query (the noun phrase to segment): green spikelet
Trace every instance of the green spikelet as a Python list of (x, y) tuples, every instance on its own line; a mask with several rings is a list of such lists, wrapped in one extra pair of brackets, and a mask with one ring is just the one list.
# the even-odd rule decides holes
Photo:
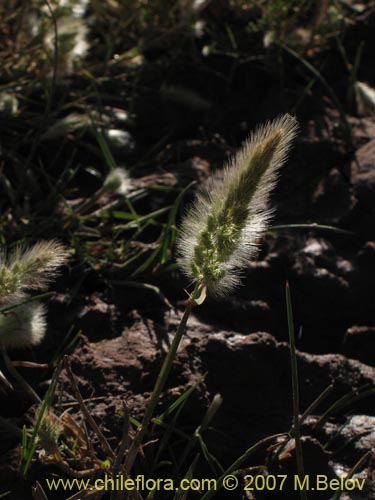
[(66, 262), (68, 254), (62, 245), (55, 241), (44, 241), (36, 243), (33, 247), (26, 249), (17, 248), (7, 259), (4, 255), (0, 259), (0, 304), (8, 304), (23, 297), (26, 289), (41, 290), (50, 282), (58, 268)]
[(225, 169), (222, 177), (214, 176), (205, 190), (200, 192), (190, 212), (184, 219), (178, 246), (180, 261), (185, 272), (193, 281), (202, 283), (213, 295), (223, 295), (232, 289), (239, 281), (241, 270), (247, 259), (254, 257), (257, 251), (256, 242), (266, 227), (271, 214), (268, 204), (269, 195), (276, 181), (278, 170), (284, 162), (287, 151), (296, 131), (296, 121), (289, 114), (261, 127), (251, 136), (242, 149)]
[(46, 330), (45, 311), (43, 305), (37, 302), (26, 302), (28, 297), (27, 290), (43, 290), (55, 275), (58, 268), (66, 262), (68, 254), (64, 247), (56, 241), (43, 241), (37, 243), (29, 249), (23, 249), (19, 247), (8, 256), (4, 252), (0, 258), (0, 345), (3, 349), (32, 346), (38, 344), (44, 336)]

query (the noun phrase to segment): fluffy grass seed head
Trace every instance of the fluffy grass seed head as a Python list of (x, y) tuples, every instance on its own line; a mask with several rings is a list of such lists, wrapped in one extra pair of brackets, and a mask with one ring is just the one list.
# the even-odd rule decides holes
[(278, 171), (285, 161), (291, 142), (295, 136), (297, 128), (297, 121), (291, 115), (284, 115), (261, 126), (251, 135), (237, 155), (228, 162), (223, 171), (213, 176), (204, 189), (198, 193), (191, 209), (183, 220), (178, 245), (179, 261), (185, 273), (195, 282), (202, 283), (212, 295), (221, 296), (230, 292), (240, 281), (241, 271), (247, 260), (253, 258), (258, 251), (257, 240), (266, 228), (273, 211), (268, 207), (269, 195), (277, 180)]
[[(42, 417), (39, 427), (37, 431), (37, 444), (43, 449), (47, 452), (47, 454), (56, 459), (59, 460), (61, 457), (58, 444), (59, 438), (62, 433), (63, 427), (60, 418), (55, 415), (51, 408), (47, 408)], [(38, 415), (37, 413), (34, 420), (37, 421)]]
[(130, 182), (129, 177), (125, 169), (121, 168), (122, 167), (117, 167), (110, 172), (107, 176), (103, 184), (103, 188), (107, 191), (111, 193), (118, 193), (116, 194), (124, 195), (128, 193), (130, 189)]
[(0, 313), (0, 346), (7, 348), (19, 348), (32, 346), (40, 343), (44, 336), (46, 331), (45, 307), (39, 303), (32, 302), (27, 304), (21, 305), (5, 313)]
[(56, 274), (57, 269), (67, 261), (68, 254), (65, 248), (59, 242), (53, 241), (42, 241), (27, 249), (20, 247), (17, 248), (7, 257), (4, 252), (0, 257), (0, 304), (7, 304), (12, 303), (25, 296), (25, 290), (31, 289), (36, 290), (43, 290)]

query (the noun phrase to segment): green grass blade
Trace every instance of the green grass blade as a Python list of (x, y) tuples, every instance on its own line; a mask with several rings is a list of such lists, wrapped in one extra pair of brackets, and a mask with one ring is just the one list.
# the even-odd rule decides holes
[(37, 437), (42, 420), (42, 419), (47, 408), (51, 406), (52, 399), (55, 391), (57, 382), (61, 369), (61, 363), (56, 369), (52, 378), (51, 383), (42, 402), (42, 404), (39, 410), (37, 419), (35, 424), (33, 428), (33, 431), (29, 440), (26, 447), (26, 451), (22, 450), (22, 454), (24, 458), (24, 461), (22, 461), (20, 466), (23, 476), (25, 476), (29, 468), (37, 446)]
[[(295, 342), (294, 325), (290, 289), (288, 282), (286, 284), (286, 294), (287, 314), (289, 338), (290, 350), (290, 356), (292, 379), (293, 407), (293, 427), (291, 432), (294, 437), (296, 446), (296, 455), (298, 476), (302, 482), (305, 475), (304, 470), (303, 455), (300, 431), (299, 412), (299, 389), (298, 372), (296, 350)], [(306, 491), (301, 489), (300, 492), (300, 496), (301, 500), (307, 500), (307, 495)]]

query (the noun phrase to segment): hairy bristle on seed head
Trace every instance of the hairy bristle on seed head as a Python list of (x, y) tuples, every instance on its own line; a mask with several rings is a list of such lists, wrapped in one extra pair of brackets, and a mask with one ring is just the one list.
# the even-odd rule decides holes
[(18, 247), (7, 257), (3, 255), (0, 261), (0, 304), (4, 304), (11, 303), (18, 300), (24, 296), (24, 292), (28, 289), (37, 290), (43, 290), (56, 274), (58, 268), (62, 266), (67, 261), (68, 253), (64, 246), (56, 241), (55, 240), (38, 242), (30, 248)]
[(39, 344), (45, 335), (46, 330), (45, 309), (41, 303), (31, 303), (20, 305), (11, 310), (6, 313), (0, 313), (0, 345), (5, 348), (17, 348), (28, 347)]
[(297, 128), (297, 121), (289, 115), (285, 115), (260, 127), (250, 136), (241, 149), (228, 163), (221, 174), (214, 175), (203, 190), (199, 192), (193, 205), (183, 221), (178, 246), (179, 261), (184, 271), (193, 282), (199, 282), (207, 287), (210, 294), (220, 296), (230, 292), (240, 282), (241, 270), (248, 259), (254, 258), (258, 250), (257, 241), (266, 228), (272, 213), (268, 205), (270, 193), (276, 182), (279, 169), (285, 161), (291, 142), (295, 136)]

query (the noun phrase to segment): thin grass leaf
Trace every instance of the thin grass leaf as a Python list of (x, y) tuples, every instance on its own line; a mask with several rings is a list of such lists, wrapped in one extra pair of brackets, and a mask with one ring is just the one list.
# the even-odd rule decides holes
[[(161, 425), (167, 416), (174, 414), (172, 420), (166, 427), (166, 431), (163, 436), (159, 444), (158, 450), (154, 460), (154, 464), (158, 462), (161, 455), (168, 443), (171, 435), (176, 432), (180, 435), (186, 439), (190, 439), (190, 436), (176, 429), (176, 423), (178, 418), (186, 404), (190, 396), (203, 381), (207, 375), (205, 374), (197, 380), (194, 385), (189, 388), (158, 417), (153, 418), (152, 421), (154, 424)], [(174, 461), (172, 464), (177, 465), (177, 461)], [(178, 473), (179, 469), (176, 469), (176, 474)]]
[(343, 396), (329, 407), (320, 418), (313, 428), (316, 430), (320, 429), (328, 419), (333, 415), (339, 411), (352, 404), (352, 403), (375, 393), (375, 388), (366, 389), (370, 386), (366, 383), (358, 388), (351, 391)]
[[(156, 259), (160, 252), (160, 246), (158, 246), (151, 254), (142, 265), (140, 265), (133, 273), (132, 271), (131, 277), (133, 278), (145, 272), (153, 263)], [(143, 252), (143, 253), (147, 251), (148, 250), (144, 251)]]
[(31, 304), (34, 302), (38, 301), (41, 299), (50, 297), (54, 293), (52, 292), (48, 292), (44, 293), (33, 296), (28, 297), (18, 303), (0, 307), (0, 314), (6, 314), (17, 309), (19, 307), (24, 305)]
[(279, 42), (274, 42), (281, 48), (299, 62), (314, 75), (315, 78), (317, 78), (326, 90), (336, 107), (340, 115), (341, 121), (343, 125), (344, 130), (347, 142), (352, 149), (354, 149), (353, 142), (351, 127), (344, 109), (343, 106), (332, 88), (322, 74), (303, 57), (299, 54), (289, 47)]
[(52, 407), (52, 399), (54, 395), (55, 390), (59, 375), (61, 370), (62, 364), (61, 364), (56, 368), (50, 385), (43, 400), (35, 423), (33, 429), (30, 439), (28, 441), (25, 451), (23, 449), (22, 454), (23, 460), (21, 461), (20, 468), (21, 473), (25, 477), (29, 468), (37, 447), (37, 438), (42, 420), (45, 413), (48, 408)]
[[(292, 377), (293, 409), (293, 426), (291, 432), (295, 440), (296, 448), (296, 455), (298, 475), (301, 481), (305, 478), (304, 469), (303, 453), (300, 432), (299, 409), (300, 406), (299, 401), (299, 389), (298, 372), (296, 351), (294, 329), (294, 325), (291, 298), (289, 285), (287, 281), (286, 286), (286, 295), (287, 315), (290, 350), (291, 369)], [(307, 494), (305, 490), (301, 488), (300, 495), (301, 500), (307, 500)]]
[(93, 128), (95, 137), (97, 141), (108, 168), (111, 171), (118, 167), (117, 166), (117, 165), (108, 146), (107, 142), (105, 138), (95, 125), (96, 124), (92, 121)]
[(168, 416), (175, 412), (180, 406), (185, 404), (187, 400), (190, 396), (197, 388), (197, 387), (203, 383), (207, 375), (206, 371), (201, 377), (199, 377), (197, 381), (190, 387), (175, 401), (159, 416), (158, 415), (158, 420), (162, 421)]
[[(365, 464), (367, 460), (371, 460), (373, 456), (373, 451), (369, 451), (362, 456), (349, 472), (345, 478), (345, 480), (347, 480), (351, 479), (354, 474)], [(338, 489), (331, 498), (330, 500), (339, 500), (341, 493), (345, 490), (342, 490)]]
[[(200, 458), (200, 454), (198, 453), (197, 453), (194, 458), (192, 462), (184, 476), (181, 480), (182, 482), (185, 478), (189, 482), (193, 477), (194, 472), (197, 464)], [(175, 494), (173, 498), (175, 499), (173, 500), (184, 500), (187, 496), (188, 492), (183, 490), (180, 488)]]
[(129, 418), (130, 423), (136, 428), (138, 428), (141, 424), (142, 423), (133, 417), (131, 415)]
[(197, 182), (193, 181), (180, 192), (175, 201), (170, 212), (167, 223), (164, 233), (162, 246), (160, 263), (165, 264), (168, 258), (167, 255), (168, 251), (174, 244), (176, 237), (177, 232), (176, 223), (176, 219), (177, 213), (182, 201), (184, 196), (191, 188)]
[[(162, 425), (163, 423), (163, 422), (156, 417), (151, 420), (153, 424), (161, 425), (165, 429), (161, 439), (155, 456), (152, 461), (152, 467), (150, 471), (151, 475), (158, 468), (161, 455), (167, 447), (170, 441), (171, 436), (176, 432), (177, 434), (181, 435), (182, 433), (176, 429), (176, 425), (178, 418), (181, 412), (184, 407), (183, 403), (174, 414), (172, 420), (167, 424)], [(177, 462), (173, 460), (172, 464), (174, 468), (173, 476), (176, 476), (178, 472), (177, 466)]]
[(294, 229), (320, 230), (325, 231), (329, 231), (349, 236), (354, 236), (355, 234), (354, 232), (335, 227), (336, 226), (323, 225), (315, 223), (309, 224), (291, 224), (279, 225), (269, 226), (267, 233), (278, 232), (278, 231)]
[(119, 286), (123, 286), (133, 288), (138, 288), (150, 291), (157, 295), (162, 302), (170, 308), (173, 307), (168, 300), (157, 286), (148, 283), (144, 283), (135, 281), (123, 280), (109, 280), (108, 283), (112, 285)]
[(202, 453), (206, 461), (215, 475), (222, 473), (223, 473), (224, 469), (223, 468), (215, 456), (210, 453), (207, 446), (204, 441), (202, 436), (199, 434), (197, 434), (196, 437), (202, 451)]
[(315, 409), (323, 402), (326, 397), (331, 394), (334, 387), (334, 384), (330, 384), (311, 404), (305, 411), (299, 420), (300, 426), (301, 426), (303, 422), (307, 419), (308, 416), (312, 414)]
[(51, 366), (55, 367), (60, 363), (63, 358), (72, 348), (78, 341), (83, 331), (81, 330), (74, 334), (73, 333), (75, 326), (71, 325), (66, 335), (64, 336), (63, 341), (56, 351), (50, 362)]
[(200, 424), (194, 432), (188, 442), (185, 448), (182, 452), (179, 459), (179, 468), (181, 468), (184, 462), (193, 449), (196, 444), (196, 442), (200, 440), (203, 434), (219, 409), (223, 401), (220, 394), (216, 394), (213, 399), (202, 420)]
[(223, 486), (223, 481), (226, 476), (231, 474), (236, 475), (240, 474), (241, 470), (240, 469), (241, 465), (245, 462), (255, 453), (263, 447), (268, 444), (280, 437), (284, 437), (288, 435), (286, 433), (282, 433), (269, 436), (259, 441), (251, 447), (225, 470), (223, 474), (217, 479), (217, 488), (215, 491), (211, 490), (206, 492), (201, 498), (201, 500), (208, 500), (212, 498)]

